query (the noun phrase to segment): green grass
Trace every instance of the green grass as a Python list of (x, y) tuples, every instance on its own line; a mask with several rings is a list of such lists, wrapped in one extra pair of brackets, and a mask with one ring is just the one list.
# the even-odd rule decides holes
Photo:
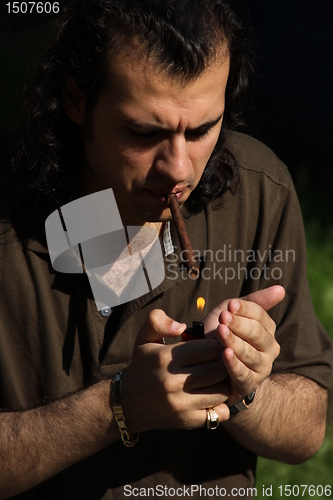
[(317, 315), (328, 333), (333, 340), (333, 233), (332, 229), (326, 232), (317, 227), (313, 224), (309, 224), (306, 231), (307, 237), (308, 265), (308, 275), (313, 302)]
[[(272, 486), (273, 498), (286, 498), (286, 496), (280, 496), (279, 486), (294, 485), (315, 485), (330, 486), (332, 491), (331, 495), (327, 496), (323, 495), (322, 498), (333, 498), (333, 425), (327, 429), (327, 434), (323, 445), (314, 457), (309, 460), (304, 464), (293, 466), (261, 458), (258, 459), (257, 480), (257, 498), (268, 498), (263, 493), (263, 484), (266, 487)], [(302, 489), (298, 498), (306, 499), (321, 498), (317, 495), (311, 496), (307, 490), (302, 497)]]
[[(295, 485), (315, 485), (330, 486), (333, 493), (333, 423), (329, 423), (324, 444), (313, 458), (301, 465), (293, 466), (262, 458), (258, 459), (257, 480), (257, 498), (269, 498), (263, 494), (263, 484), (266, 488), (272, 486), (273, 498), (287, 498), (286, 494), (281, 496), (278, 486)], [(318, 317), (333, 341), (333, 230), (324, 230), (317, 224), (311, 222), (306, 225), (307, 246), (308, 254), (308, 275), (314, 306)], [(302, 497), (302, 489), (297, 497), (292, 494), (290, 498), (312, 499), (317, 498), (333, 498), (333, 494), (326, 496), (310, 495), (308, 490)]]

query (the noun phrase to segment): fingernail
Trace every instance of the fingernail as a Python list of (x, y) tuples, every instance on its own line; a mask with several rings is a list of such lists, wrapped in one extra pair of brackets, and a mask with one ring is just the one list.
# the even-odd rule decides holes
[(171, 330), (175, 332), (179, 332), (178, 331), (185, 328), (183, 327), (186, 326), (186, 325), (179, 323), (175, 321), (173, 321), (171, 325)]
[(240, 303), (239, 301), (235, 301), (234, 304), (234, 312), (236, 313), (240, 308)]
[(232, 318), (231, 314), (229, 313), (228, 312), (225, 316), (225, 324), (229, 324), (231, 322)]

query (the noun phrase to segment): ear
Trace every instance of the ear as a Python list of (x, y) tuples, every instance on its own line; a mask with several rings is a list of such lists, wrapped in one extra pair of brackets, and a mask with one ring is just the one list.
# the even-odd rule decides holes
[(68, 117), (75, 123), (79, 125), (84, 125), (86, 108), (86, 97), (82, 91), (81, 91), (73, 78), (69, 78), (66, 82), (64, 89), (64, 99), (65, 107)]

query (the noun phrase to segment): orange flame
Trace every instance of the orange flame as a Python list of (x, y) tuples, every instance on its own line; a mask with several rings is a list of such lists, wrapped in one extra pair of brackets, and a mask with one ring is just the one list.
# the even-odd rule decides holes
[(201, 312), (202, 312), (205, 306), (205, 299), (203, 297), (199, 297), (197, 300), (197, 310)]

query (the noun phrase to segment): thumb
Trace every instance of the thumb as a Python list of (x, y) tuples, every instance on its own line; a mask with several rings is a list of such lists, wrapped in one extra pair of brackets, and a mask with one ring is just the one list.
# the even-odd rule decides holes
[(242, 300), (250, 301), (255, 303), (262, 307), (266, 312), (283, 300), (285, 296), (285, 291), (283, 287), (279, 285), (275, 285), (266, 289), (260, 290), (252, 293), (244, 297), (241, 297)]
[(166, 315), (164, 311), (159, 309), (154, 309), (156, 310), (151, 311), (146, 320), (145, 323), (139, 333), (136, 343), (136, 345), (141, 345), (147, 343), (160, 343), (164, 337), (176, 337), (182, 334), (186, 328), (186, 324), (175, 321)]

